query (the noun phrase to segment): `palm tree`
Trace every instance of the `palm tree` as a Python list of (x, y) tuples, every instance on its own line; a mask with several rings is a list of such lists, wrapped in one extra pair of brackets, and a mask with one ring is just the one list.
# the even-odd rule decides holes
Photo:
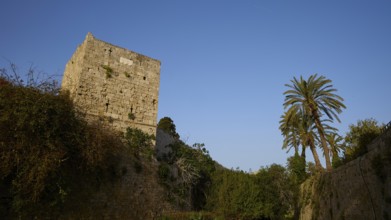
[(316, 150), (316, 135), (313, 122), (311, 118), (307, 116), (300, 109), (292, 108), (285, 112), (280, 123), (280, 129), (284, 137), (283, 150), (290, 146), (289, 151), (293, 146), (295, 149), (295, 154), (298, 154), (299, 145), (302, 145), (302, 150), (301, 157), (305, 159), (305, 148), (309, 147), (313, 155), (317, 170), (324, 170), (320, 162), (319, 157)]
[(331, 171), (332, 168), (329, 155), (329, 150), (327, 145), (327, 141), (325, 137), (324, 127), (322, 126), (321, 117), (325, 115), (331, 120), (336, 119), (339, 123), (340, 121), (337, 114), (342, 113), (342, 108), (346, 108), (342, 101), (344, 100), (334, 92), (338, 91), (332, 87), (331, 81), (323, 76), (319, 76), (316, 74), (311, 76), (305, 81), (302, 76), (298, 79), (294, 77), (291, 81), (293, 85), (286, 84), (290, 89), (284, 92), (285, 97), (284, 106), (285, 109), (290, 108), (301, 109), (305, 115), (310, 117), (313, 121), (318, 133), (321, 145), (325, 154), (326, 168)]
[(339, 152), (342, 150), (343, 150), (343, 145), (339, 143), (343, 141), (343, 139), (341, 136), (334, 132), (331, 133), (327, 133), (326, 136), (327, 142), (329, 143), (331, 152), (330, 156), (332, 157), (332, 163), (333, 167), (338, 166), (337, 164), (340, 162)]
[(316, 143), (317, 138), (314, 123), (311, 117), (309, 117), (301, 112), (301, 118), (302, 118), (300, 126), (301, 126), (300, 130), (301, 132), (300, 136), (302, 141), (302, 145), (304, 146), (308, 146), (310, 149), (313, 155), (316, 169), (320, 171), (324, 169), (323, 168), (320, 162), (319, 157), (316, 150)]
[[(299, 147), (301, 143), (300, 140), (299, 132), (299, 128), (298, 123), (299, 125), (298, 118), (296, 117), (292, 117), (292, 115), (287, 112), (286, 112), (280, 117), (282, 118), (279, 123), (280, 123), (280, 129), (284, 138), (282, 149), (287, 149), (287, 154), (293, 147), (295, 151), (295, 154), (298, 154), (299, 150)], [(304, 156), (305, 158), (305, 152), (304, 155), (302, 150), (302, 157)]]
[[(333, 121), (329, 119), (322, 119), (321, 122), (323, 129), (327, 142), (329, 145), (329, 147), (328, 147), (330, 155), (328, 156), (332, 157), (332, 151), (331, 153), (334, 143), (335, 142), (330, 142), (331, 140), (329, 141), (329, 136), (332, 135), (337, 135), (338, 129), (333, 127), (327, 123), (331, 123)], [(316, 136), (316, 142), (317, 140), (320, 144), (321, 141), (319, 136)], [(322, 147), (323, 155), (325, 155), (325, 153)]]

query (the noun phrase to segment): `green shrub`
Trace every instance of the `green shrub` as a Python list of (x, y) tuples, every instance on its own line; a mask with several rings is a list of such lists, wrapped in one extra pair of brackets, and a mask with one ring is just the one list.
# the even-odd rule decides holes
[(239, 170), (221, 170), (214, 173), (212, 180), (212, 186), (208, 193), (207, 210), (223, 215), (227, 219), (285, 219), (292, 216), (292, 205), (295, 201), (293, 199), (291, 185), (288, 175), (284, 167), (274, 164), (269, 167), (261, 168), (257, 174), (249, 174)]
[(137, 128), (132, 128), (128, 127), (125, 134), (125, 141), (126, 145), (131, 151), (137, 157), (143, 156), (150, 159), (154, 154), (154, 148), (153, 150), (154, 145), (153, 140), (154, 142), (155, 138), (153, 135), (150, 135)]
[(346, 146), (344, 154), (344, 164), (359, 157), (363, 155), (367, 152), (367, 148), (370, 143), (376, 138), (380, 135), (385, 125), (379, 125), (375, 119), (367, 119), (363, 120), (359, 120), (356, 125), (349, 125), (349, 131), (346, 135), (345, 140), (345, 144)]
[(170, 117), (165, 117), (161, 119), (160, 119), (158, 123), (157, 127), (165, 132), (170, 135), (177, 140), (179, 140), (180, 136), (179, 135), (176, 131), (176, 127), (173, 121)]

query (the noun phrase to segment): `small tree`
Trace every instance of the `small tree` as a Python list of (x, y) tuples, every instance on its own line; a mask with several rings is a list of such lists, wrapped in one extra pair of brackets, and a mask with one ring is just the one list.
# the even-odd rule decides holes
[(178, 140), (180, 137), (178, 133), (176, 131), (176, 127), (173, 121), (170, 117), (165, 117), (159, 120), (157, 127), (165, 132), (169, 134), (173, 137)]
[(384, 125), (378, 125), (378, 123), (375, 119), (371, 119), (359, 120), (356, 125), (349, 125), (349, 131), (346, 135), (345, 139), (345, 143), (344, 161), (347, 162), (355, 159), (356, 158), (361, 156), (367, 152), (367, 145), (371, 143), (374, 139), (380, 135)]
[(125, 134), (125, 138), (126, 144), (134, 154), (136, 157), (143, 156), (148, 156), (148, 157), (153, 155), (153, 140), (156, 138), (152, 135), (150, 135), (137, 128), (132, 128), (128, 127)]
[(338, 167), (341, 163), (341, 159), (339, 155), (339, 154), (344, 148), (342, 143), (343, 139), (341, 136), (336, 133), (330, 133), (326, 135), (327, 142), (329, 143), (331, 151), (332, 163), (333, 168), (334, 168)]

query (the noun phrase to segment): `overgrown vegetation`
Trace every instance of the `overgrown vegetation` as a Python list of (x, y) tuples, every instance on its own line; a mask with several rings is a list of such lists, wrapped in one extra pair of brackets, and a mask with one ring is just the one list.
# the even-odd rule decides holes
[(2, 201), (0, 205), (0, 216), (7, 218), (35, 218), (42, 219), (48, 218), (55, 219), (69, 207), (73, 207), (77, 204), (87, 201), (103, 186), (113, 183), (121, 178), (128, 171), (120, 164), (125, 154), (134, 164), (134, 170), (138, 173), (143, 172), (143, 161), (150, 161), (153, 155), (153, 137), (137, 129), (129, 128), (124, 135), (110, 132), (98, 123), (88, 123), (76, 111), (67, 93), (60, 93), (56, 83), (47, 81), (37, 82), (31, 71), (26, 83), (17, 73), (15, 66), (9, 74), (8, 69), (1, 69), (0, 74), (0, 182)]
[(4, 74), (0, 78), (0, 180), (7, 192), (7, 200), (6, 204), (10, 212), (0, 214), (6, 216), (12, 213), (22, 218), (29, 216), (35, 216), (39, 218), (46, 216), (55, 216), (71, 198), (89, 194), (101, 184), (108, 181), (114, 181), (117, 175), (115, 171), (118, 162), (117, 155), (125, 148), (117, 136), (106, 131), (97, 124), (87, 124), (75, 111), (72, 103), (67, 94), (56, 94), (58, 90), (54, 87), (24, 86)]
[[(183, 212), (167, 213), (165, 219), (294, 219), (298, 217), (299, 211), (298, 203), (299, 193), (299, 186), (308, 176), (305, 160), (298, 155), (289, 158), (287, 168), (280, 165), (274, 164), (268, 167), (263, 167), (256, 173), (247, 173), (240, 170), (227, 169), (222, 167), (211, 159), (208, 152), (203, 144), (195, 144), (191, 147), (176, 138), (177, 141), (167, 147), (170, 147), (170, 152), (158, 158), (160, 162), (159, 175), (161, 182), (168, 190), (168, 194), (167, 198), (173, 203), (182, 208)], [(176, 134), (175, 126), (170, 118), (164, 117), (165, 123), (158, 123), (160, 125), (164, 124), (168, 132)], [(196, 214), (188, 211), (200, 211), (197, 216)]]
[(289, 219), (293, 218), (294, 212), (294, 197), (291, 182), (287, 170), (280, 165), (273, 164), (269, 167), (262, 168), (255, 174), (251, 174), (236, 170), (221, 170), (216, 173), (213, 178), (213, 184), (208, 198), (207, 208), (216, 212), (225, 219)]
[(359, 157), (363, 155), (367, 152), (367, 147), (374, 139), (380, 135), (385, 125), (379, 125), (375, 119), (366, 119), (364, 120), (359, 120), (356, 125), (349, 125), (349, 131), (346, 135), (345, 140), (345, 148), (343, 162), (346, 163)]
[(160, 161), (159, 172), (158, 172), (161, 183), (165, 186), (168, 191), (168, 199), (179, 207), (181, 207), (185, 210), (201, 210), (204, 206), (206, 202), (206, 194), (211, 182), (211, 177), (216, 168), (216, 164), (209, 155), (203, 144), (195, 144), (191, 147), (187, 146), (183, 141), (178, 140), (169, 146), (172, 150), (167, 154), (165, 154), (157, 159)]
[(126, 131), (125, 136), (125, 144), (129, 149), (131, 153), (132, 151), (134, 155), (137, 159), (138, 158), (142, 157), (150, 159), (154, 156), (154, 152), (153, 147), (154, 146), (153, 141), (156, 138), (153, 136), (143, 132), (142, 130), (136, 128), (132, 128), (128, 127)]

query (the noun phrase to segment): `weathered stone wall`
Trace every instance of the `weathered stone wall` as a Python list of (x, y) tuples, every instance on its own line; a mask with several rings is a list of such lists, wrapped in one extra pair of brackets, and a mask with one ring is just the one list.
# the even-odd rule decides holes
[(85, 113), (87, 118), (98, 119), (104, 122), (119, 131), (124, 131), (128, 126), (136, 127), (150, 134), (156, 134), (158, 103), (159, 86), (160, 80), (160, 63), (159, 61), (137, 53), (113, 45), (94, 38), (91, 33), (88, 33), (83, 43), (79, 46), (66, 66), (62, 82), (62, 90), (68, 90), (78, 109)]
[(368, 153), (345, 165), (336, 169), (331, 172), (315, 176), (306, 181), (301, 187), (301, 220), (320, 219), (391, 219), (391, 129), (388, 129), (385, 133), (372, 142), (368, 147)]

